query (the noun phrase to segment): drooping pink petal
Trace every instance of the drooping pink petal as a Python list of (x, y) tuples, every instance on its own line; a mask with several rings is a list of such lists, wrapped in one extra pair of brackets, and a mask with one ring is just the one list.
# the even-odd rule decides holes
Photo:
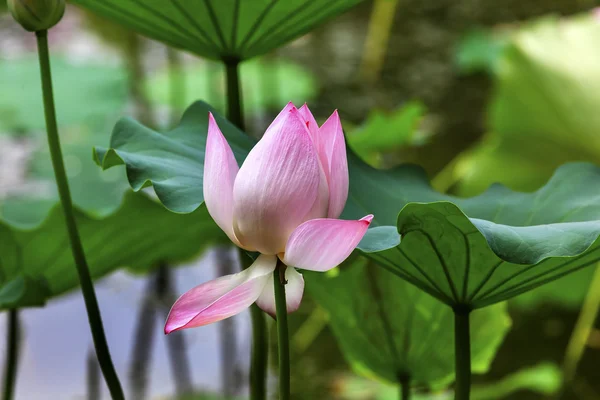
[(288, 105), (272, 124), (257, 145), (252, 149), (239, 171), (234, 184), (233, 194), (234, 210), (234, 232), (242, 245), (251, 247), (264, 254), (276, 254), (284, 251), (287, 239), (296, 227), (305, 221), (320, 216), (326, 216), (329, 198), (326, 180), (322, 179), (317, 155), (306, 126), (295, 107)]
[(330, 194), (328, 212), (328, 218), (337, 218), (341, 215), (348, 197), (349, 179), (346, 149), (346, 146), (340, 119), (336, 110), (320, 128), (318, 134), (320, 147), (318, 150), (321, 158), (321, 162), (324, 163), (323, 159), (327, 160), (324, 167), (328, 182)]
[(219, 128), (212, 114), (213, 113), (209, 113), (209, 124), (205, 155), (203, 181), (203, 192), (204, 198), (208, 211), (217, 224), (228, 236), (233, 242), (239, 245), (233, 230), (233, 185), (239, 168), (231, 148)]
[(305, 222), (296, 229), (289, 238), (283, 260), (286, 265), (302, 269), (318, 271), (326, 271), (335, 267), (341, 263), (351, 254), (365, 234), (373, 218), (371, 214), (359, 220), (317, 219)]
[(174, 303), (168, 316), (164, 330), (166, 334), (182, 329), (202, 326), (225, 319), (239, 313), (255, 302), (262, 292), (276, 266), (277, 256), (260, 255), (248, 269), (236, 274), (224, 276), (202, 284), (186, 292)]
[[(286, 304), (287, 312), (291, 313), (295, 311), (299, 308), (303, 296), (304, 286), (304, 277), (292, 267), (287, 267), (285, 273), (285, 278), (287, 282), (285, 286), (286, 296)], [(272, 274), (264, 288), (256, 303), (261, 309), (275, 318), (276, 316), (276, 310), (274, 292), (274, 275)]]

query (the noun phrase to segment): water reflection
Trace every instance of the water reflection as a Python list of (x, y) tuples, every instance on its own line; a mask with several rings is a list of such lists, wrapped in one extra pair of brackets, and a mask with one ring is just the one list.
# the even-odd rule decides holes
[[(23, 336), (19, 369), (17, 378), (16, 399), (36, 400), (61, 399), (86, 399), (86, 358), (92, 342), (82, 296), (78, 290), (49, 303), (45, 308), (23, 310), (21, 314)], [(131, 393), (131, 386), (128, 380), (136, 321), (139, 309), (144, 297), (148, 277), (131, 275), (125, 272), (118, 272), (96, 283), (96, 289), (112, 357), (126, 393)], [(219, 348), (219, 324), (174, 333), (185, 335), (192, 378), (195, 388), (217, 392), (221, 385), (221, 374)], [(172, 398), (175, 390), (169, 363), (166, 342), (172, 336), (164, 336), (162, 332), (164, 320), (163, 316), (157, 316), (154, 327), (157, 331), (154, 336), (150, 370), (147, 392), (151, 398)], [(174, 284), (178, 295), (198, 284), (215, 277), (214, 258), (211, 251), (199, 261), (173, 270)], [(249, 354), (250, 336), (249, 315), (244, 313), (236, 318), (236, 325), (239, 353), (237, 358), (242, 371), (246, 371)], [(6, 318), (2, 318), (0, 329), (0, 347), (5, 354)], [(108, 390), (103, 386), (101, 399), (110, 399)]]

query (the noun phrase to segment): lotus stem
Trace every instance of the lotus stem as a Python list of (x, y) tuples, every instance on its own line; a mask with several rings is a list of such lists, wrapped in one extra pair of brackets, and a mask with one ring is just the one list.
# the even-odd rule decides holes
[[(221, 361), (222, 393), (224, 397), (228, 399), (233, 397), (238, 387), (238, 382), (235, 371), (237, 353), (236, 330), (235, 318), (229, 318), (222, 321), (219, 325), (220, 349)], [(217, 276), (223, 276), (232, 274), (236, 272), (229, 246), (225, 247), (219, 247), (215, 249), (216, 266)]]
[(455, 400), (469, 400), (470, 396), (471, 372), (471, 360), (470, 337), (470, 325), (469, 321), (470, 315), (470, 309), (460, 308), (453, 308), (455, 319)]
[[(166, 337), (166, 341), (169, 361), (171, 365), (171, 370), (177, 398), (183, 398), (193, 393), (193, 385), (190, 362), (189, 361), (185, 336), (180, 332), (171, 335)], [(164, 262), (160, 262), (156, 273), (154, 289), (156, 296), (158, 311), (162, 310), (164, 320), (167, 319), (171, 306), (176, 300), (173, 281), (173, 272), (168, 263)]]
[(410, 390), (410, 379), (408, 375), (402, 375), (399, 380), (399, 400), (410, 400), (411, 391)]
[(285, 275), (286, 265), (278, 260), (276, 268), (274, 272), (274, 284), (277, 324), (278, 341), (279, 381), (279, 400), (290, 400), (290, 368), (289, 345), (286, 298), (285, 289), (286, 282)]
[(241, 130), (244, 131), (245, 129), (243, 114), (242, 97), (239, 74), (239, 68), (240, 60), (236, 58), (226, 58), (224, 61), (226, 69), (227, 93), (227, 116), (229, 120)]
[(565, 357), (563, 363), (563, 390), (572, 383), (575, 376), (579, 362), (584, 353), (587, 342), (594, 325), (600, 306), (600, 264), (596, 268), (589, 288), (570, 339), (565, 353)]
[(47, 30), (36, 31), (42, 85), (43, 99), (48, 142), (60, 199), (62, 205), (70, 243), (83, 295), (95, 349), (99, 364), (110, 392), (113, 399), (118, 400), (124, 399), (123, 391), (114, 367), (112, 361), (105, 335), (101, 316), (91, 277), (75, 219), (70, 191), (64, 165), (58, 132), (53, 94), (47, 35)]
[(6, 362), (5, 366), (3, 400), (12, 400), (14, 396), (18, 364), (19, 350), (19, 318), (17, 309), (12, 309), (8, 311), (7, 317), (8, 321), (6, 353)]
[(98, 367), (98, 362), (93, 349), (89, 349), (86, 361), (87, 369), (87, 400), (101, 400), (101, 390), (100, 371)]
[(360, 74), (361, 78), (370, 83), (374, 83), (379, 79), (385, 59), (385, 55), (388, 47), (390, 35), (392, 30), (394, 17), (399, 0), (375, 0), (369, 22), (367, 35), (365, 42), (360, 68)]
[[(263, 311), (254, 303), (250, 308), (251, 321), (252, 325), (252, 342), (251, 355), (250, 378), (250, 400), (266, 400), (266, 374), (268, 361), (267, 325)], [(243, 269), (248, 268), (251, 264), (251, 258), (241, 249), (239, 249), (239, 258)]]

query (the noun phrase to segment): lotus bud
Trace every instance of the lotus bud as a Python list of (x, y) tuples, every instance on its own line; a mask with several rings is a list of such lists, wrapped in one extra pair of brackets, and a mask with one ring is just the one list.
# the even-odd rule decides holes
[(58, 23), (64, 14), (65, 8), (65, 0), (7, 0), (8, 8), (14, 18), (22, 27), (28, 31), (35, 32), (49, 29)]

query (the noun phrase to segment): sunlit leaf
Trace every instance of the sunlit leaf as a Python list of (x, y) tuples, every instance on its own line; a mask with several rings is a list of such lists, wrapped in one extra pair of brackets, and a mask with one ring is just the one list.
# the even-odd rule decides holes
[(162, 0), (73, 0), (73, 3), (78, 4), (150, 37), (176, 47), (188, 50), (204, 57), (215, 59), (234, 57), (240, 59), (246, 59), (266, 53), (307, 32), (326, 20), (342, 13), (360, 2), (361, 0), (187, 0), (173, 0), (166, 2)]
[[(413, 385), (430, 387), (449, 383), (454, 377), (454, 316), (452, 310), (410, 284), (397, 279), (391, 273), (360, 257), (350, 265), (342, 267), (340, 273), (335, 277), (324, 274), (305, 273), (306, 288), (311, 296), (329, 313), (331, 326), (344, 355), (355, 371), (397, 384), (401, 377), (408, 377)], [(503, 304), (474, 312), (471, 317), (471, 340), (473, 371), (477, 373), (486, 372), (511, 323)]]
[(492, 183), (499, 182), (507, 185), (516, 190), (532, 190), (542, 185), (559, 165), (571, 161), (589, 161), (600, 164), (600, 116), (597, 111), (600, 107), (600, 55), (596, 50), (600, 35), (600, 22), (587, 12), (586, 14), (568, 18), (548, 17), (526, 24), (512, 35), (498, 60), (495, 77), (495, 86), (488, 112), (488, 134), (484, 141), (463, 155), (452, 165), (447, 187), (451, 185), (454, 191), (462, 195), (471, 195), (482, 192)]

